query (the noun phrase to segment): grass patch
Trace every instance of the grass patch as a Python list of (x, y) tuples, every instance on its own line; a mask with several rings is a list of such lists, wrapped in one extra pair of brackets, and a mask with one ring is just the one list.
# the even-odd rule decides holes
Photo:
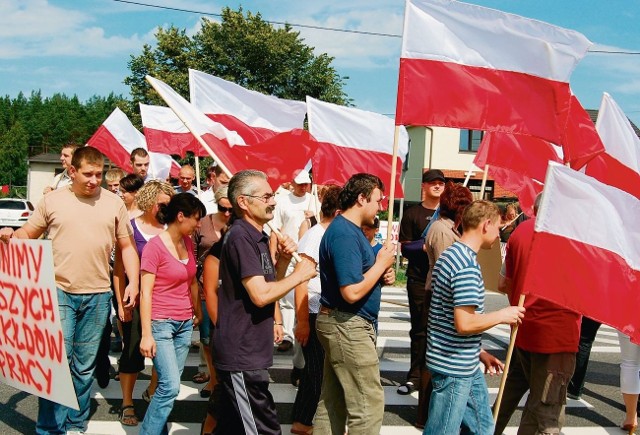
[(393, 286), (396, 287), (406, 287), (407, 282), (406, 269), (406, 265), (401, 262), (400, 266), (396, 271), (396, 280)]

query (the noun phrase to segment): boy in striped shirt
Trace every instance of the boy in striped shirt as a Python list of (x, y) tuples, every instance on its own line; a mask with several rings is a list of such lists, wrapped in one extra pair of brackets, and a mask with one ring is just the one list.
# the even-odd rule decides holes
[(481, 350), (481, 333), (498, 324), (514, 324), (520, 322), (524, 315), (524, 308), (511, 306), (492, 313), (484, 313), (485, 290), (477, 255), (479, 249), (489, 249), (499, 236), (500, 215), (498, 207), (493, 203), (481, 200), (468, 205), (463, 214), (463, 234), (460, 240), (444, 251), (435, 263), (432, 280), (433, 295), (430, 308), (426, 357), (427, 367), (432, 372), (433, 390), (430, 403), (429, 417), (423, 434), (458, 435), (462, 426), (464, 433), (487, 435), (493, 434), (494, 428), (485, 379), (478, 363), (482, 361), (488, 372), (495, 373), (503, 369), (502, 363), (490, 354)]

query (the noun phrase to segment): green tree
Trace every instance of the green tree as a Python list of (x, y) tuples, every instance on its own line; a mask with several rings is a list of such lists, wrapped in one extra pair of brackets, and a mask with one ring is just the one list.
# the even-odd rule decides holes
[(0, 138), (0, 184), (25, 185), (27, 180), (28, 154), (28, 133), (21, 122), (15, 122)]
[(260, 14), (244, 13), (241, 7), (236, 11), (224, 7), (221, 24), (204, 18), (201, 29), (191, 38), (182, 30), (172, 27), (165, 29), (159, 28), (156, 34), (157, 44), (155, 48), (145, 45), (140, 56), (132, 56), (128, 64), (131, 73), (123, 82), (130, 86), (134, 106), (139, 102), (150, 104), (163, 104), (144, 78), (148, 74), (163, 80), (183, 96), (188, 97), (188, 67), (215, 75), (253, 90), (283, 98), (302, 100), (308, 95), (322, 100), (339, 104), (346, 104), (350, 102), (343, 89), (345, 77), (341, 77), (332, 65), (333, 58), (324, 53), (316, 56), (312, 47), (306, 45), (300, 35), (288, 25), (278, 29), (263, 20)]

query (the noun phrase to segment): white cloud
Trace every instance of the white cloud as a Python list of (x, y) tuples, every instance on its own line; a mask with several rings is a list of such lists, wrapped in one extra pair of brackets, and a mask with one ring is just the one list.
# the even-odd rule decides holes
[(19, 2), (3, 2), (0, 6), (0, 37), (4, 41), (0, 47), (0, 59), (15, 59), (36, 56), (72, 56), (105, 57), (138, 51), (143, 43), (152, 41), (150, 34), (134, 34), (130, 36), (107, 35), (103, 28), (92, 25), (93, 17), (76, 10), (66, 9), (52, 5), (46, 0), (26, 0)]
[[(401, 38), (397, 37), (379, 36), (327, 31), (304, 28), (294, 28), (299, 31), (306, 43), (316, 48), (316, 52), (325, 52), (334, 57), (336, 66), (343, 68), (369, 69), (374, 68), (386, 68), (398, 64), (401, 44)], [(295, 23), (325, 27), (398, 35), (402, 33), (403, 11), (395, 7), (384, 8), (377, 5), (373, 8), (346, 2), (348, 6), (332, 8), (330, 15), (323, 11), (316, 14), (302, 14), (306, 16), (314, 16), (319, 17), (304, 20), (292, 18), (290, 21)]]

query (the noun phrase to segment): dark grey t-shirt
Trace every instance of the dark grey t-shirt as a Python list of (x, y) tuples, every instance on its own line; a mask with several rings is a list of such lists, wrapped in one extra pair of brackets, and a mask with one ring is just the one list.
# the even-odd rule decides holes
[(270, 368), (273, 362), (274, 322), (273, 316), (275, 307), (273, 303), (261, 308), (254, 305), (241, 281), (248, 277), (262, 275), (268, 283), (275, 280), (275, 271), (269, 250), (268, 237), (243, 219), (238, 219), (233, 224), (224, 241), (220, 257), (220, 278), (222, 282), (218, 292), (219, 303), (218, 308), (218, 321), (214, 331), (213, 352), (213, 359), (216, 368), (227, 371), (244, 371)]

